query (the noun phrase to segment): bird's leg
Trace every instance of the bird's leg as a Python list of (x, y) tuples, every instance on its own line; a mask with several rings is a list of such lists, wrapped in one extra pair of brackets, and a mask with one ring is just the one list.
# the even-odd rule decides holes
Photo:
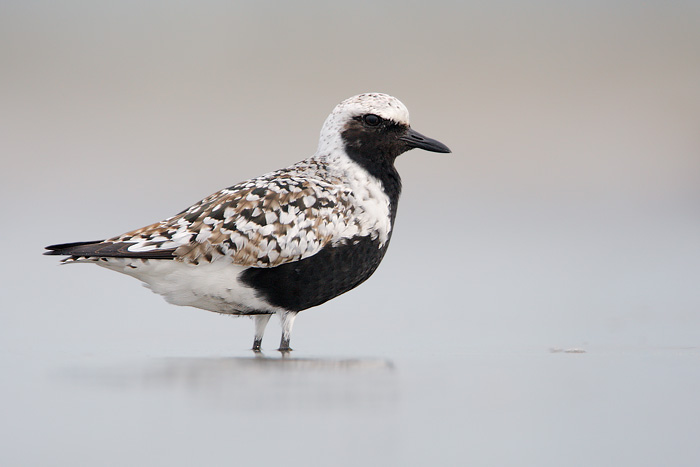
[(282, 328), (282, 335), (279, 350), (281, 352), (288, 352), (292, 350), (289, 346), (290, 338), (293, 325), (295, 319), (297, 315), (297, 312), (284, 312), (279, 314), (280, 319)]
[(261, 345), (265, 329), (271, 316), (270, 314), (261, 314), (253, 316), (255, 327), (255, 334), (253, 346), (252, 350), (259, 353), (261, 349)]

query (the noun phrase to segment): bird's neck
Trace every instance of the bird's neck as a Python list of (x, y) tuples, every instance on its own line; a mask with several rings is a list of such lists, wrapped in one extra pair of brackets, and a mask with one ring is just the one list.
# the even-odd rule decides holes
[(369, 158), (364, 158), (359, 155), (344, 151), (334, 151), (330, 153), (317, 153), (313, 158), (325, 161), (330, 166), (344, 173), (343, 177), (355, 192), (374, 193), (374, 196), (386, 196), (389, 203), (389, 213), (390, 221), (393, 231), (393, 227), (402, 186), (400, 175), (392, 162), (379, 163)]
[(347, 157), (381, 183), (384, 192), (390, 200), (391, 210), (391, 223), (394, 224), (398, 202), (401, 192), (402, 185), (400, 176), (395, 167), (393, 160), (388, 160), (383, 157), (377, 157), (373, 155), (364, 154), (360, 147), (357, 149), (346, 147), (346, 152)]

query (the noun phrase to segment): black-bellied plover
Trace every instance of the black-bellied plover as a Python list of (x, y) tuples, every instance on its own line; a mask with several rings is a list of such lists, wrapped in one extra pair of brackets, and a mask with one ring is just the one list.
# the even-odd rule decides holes
[(451, 152), (448, 147), (411, 129), (407, 108), (396, 98), (381, 93), (366, 93), (349, 98), (336, 106), (323, 125), (317, 151), (313, 156), (286, 168), (223, 189), (168, 219), (106, 240), (52, 245), (47, 247), (49, 255), (67, 255), (65, 263), (90, 262), (135, 277), (172, 304), (189, 306), (226, 314), (252, 316), (256, 322), (253, 350), (260, 350), (264, 331), (271, 315), (277, 314), (281, 320), (282, 336), (279, 350), (288, 352), (292, 325), (298, 312), (321, 304), (356, 287), (372, 275), (385, 255), (392, 234), (402, 182), (394, 165), (396, 157), (413, 148), (443, 153)]

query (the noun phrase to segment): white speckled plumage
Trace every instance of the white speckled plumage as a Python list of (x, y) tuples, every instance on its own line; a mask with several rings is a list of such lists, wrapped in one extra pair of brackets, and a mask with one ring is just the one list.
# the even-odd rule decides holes
[(178, 214), (163, 221), (98, 242), (85, 242), (49, 246), (50, 254), (69, 255), (65, 262), (90, 262), (135, 277), (173, 304), (191, 306), (221, 313), (256, 316), (255, 350), (259, 349), (264, 329), (270, 314), (279, 314), (283, 328), (281, 350), (288, 350), (289, 336), (297, 312), (321, 303), (354, 287), (370, 276), (381, 261), (391, 236), (401, 181), (393, 165), (396, 156), (414, 147), (436, 152), (450, 152), (447, 147), (410, 129), (408, 109), (395, 98), (379, 92), (355, 96), (340, 103), (327, 118), (322, 128), (317, 151), (312, 157), (290, 166), (235, 185), (213, 194)]
[(271, 267), (312, 256), (328, 244), (333, 245), (356, 236), (370, 236), (379, 238), (382, 246), (387, 241), (391, 228), (388, 197), (382, 191), (381, 184), (345, 156), (331, 163), (321, 154), (287, 168), (273, 172), (215, 193), (177, 215), (155, 224), (111, 238), (107, 242), (127, 244), (126, 250), (134, 253), (174, 249), (175, 258), (184, 262), (212, 262), (222, 256), (231, 259), (233, 263), (245, 266)]
[(341, 135), (344, 127), (350, 119), (357, 115), (368, 114), (375, 114), (387, 119), (406, 126), (410, 125), (408, 109), (402, 102), (391, 96), (380, 93), (365, 93), (350, 98), (338, 104), (327, 118), (322, 128), (316, 155), (329, 160), (342, 160), (347, 159)]

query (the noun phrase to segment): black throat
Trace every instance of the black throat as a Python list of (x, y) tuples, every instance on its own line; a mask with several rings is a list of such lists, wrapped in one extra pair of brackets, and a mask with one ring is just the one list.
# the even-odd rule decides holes
[(394, 165), (396, 157), (407, 150), (406, 145), (397, 138), (405, 128), (398, 124), (386, 125), (377, 129), (367, 129), (360, 121), (352, 120), (341, 133), (345, 147), (346, 152), (351, 159), (366, 170), (373, 176), (382, 182), (384, 191), (390, 199), (391, 224), (393, 226), (396, 215), (398, 202), (401, 191), (401, 179)]

